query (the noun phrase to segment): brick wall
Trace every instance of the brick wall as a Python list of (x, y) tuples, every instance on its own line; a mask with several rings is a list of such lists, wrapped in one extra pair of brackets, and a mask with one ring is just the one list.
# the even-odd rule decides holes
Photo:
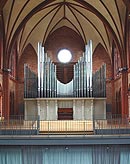
[(60, 50), (64, 48), (66, 48), (70, 50), (73, 56), (72, 61), (73, 62), (77, 62), (77, 58), (78, 60), (84, 51), (84, 43), (80, 36), (74, 31), (66, 27), (61, 27), (63, 28), (60, 28), (50, 35), (47, 40), (45, 44), (45, 49), (48, 54), (53, 62), (58, 62), (57, 55), (59, 51)]

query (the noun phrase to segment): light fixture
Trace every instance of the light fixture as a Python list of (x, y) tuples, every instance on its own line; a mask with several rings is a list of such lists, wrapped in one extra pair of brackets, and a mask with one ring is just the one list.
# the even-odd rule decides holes
[(3, 68), (4, 73), (5, 72), (9, 72), (10, 74), (11, 70), (10, 68)]
[(118, 72), (125, 72), (129, 69), (126, 67), (122, 67), (118, 69)]

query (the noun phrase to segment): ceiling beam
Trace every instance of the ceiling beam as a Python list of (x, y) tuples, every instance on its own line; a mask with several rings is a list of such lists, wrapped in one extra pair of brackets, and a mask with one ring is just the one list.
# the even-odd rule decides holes
[(0, 10), (1, 12), (3, 8), (8, 0), (0, 0)]
[(130, 0), (123, 0), (123, 1), (127, 8), (130, 13)]

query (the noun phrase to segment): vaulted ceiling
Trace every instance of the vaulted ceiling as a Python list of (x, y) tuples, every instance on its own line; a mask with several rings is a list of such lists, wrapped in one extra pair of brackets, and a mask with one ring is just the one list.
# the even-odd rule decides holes
[(64, 26), (68, 27), (76, 32), (83, 40), (85, 45), (90, 38), (93, 42), (93, 50), (100, 42), (109, 54), (111, 54), (111, 45), (113, 38), (122, 49), (124, 45), (125, 22), (126, 18), (126, 1), (120, 0), (7, 0), (6, 4), (2, 3), (3, 7), (3, 16), (6, 42), (5, 44), (8, 51), (10, 50), (12, 46), (17, 39), (17, 43), (19, 54), (21, 54), (26, 46), (30, 43), (34, 48), (37, 52), (37, 44), (40, 40), (44, 45), (48, 36), (52, 34), (56, 30)]

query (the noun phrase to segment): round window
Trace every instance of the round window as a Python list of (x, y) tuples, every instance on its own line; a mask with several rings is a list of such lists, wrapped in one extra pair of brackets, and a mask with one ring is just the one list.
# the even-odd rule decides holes
[(58, 60), (63, 63), (67, 63), (71, 61), (72, 55), (70, 51), (66, 49), (63, 49), (59, 51), (58, 56)]

